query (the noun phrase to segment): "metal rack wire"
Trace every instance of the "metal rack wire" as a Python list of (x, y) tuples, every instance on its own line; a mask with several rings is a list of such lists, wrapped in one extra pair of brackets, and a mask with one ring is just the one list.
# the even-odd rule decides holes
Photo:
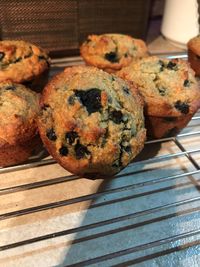
[[(200, 262), (199, 256), (200, 244), (200, 208), (199, 204), (200, 198), (200, 114), (198, 113), (192, 119), (190, 123), (180, 134), (175, 137), (147, 141), (145, 146), (146, 150), (139, 158), (113, 179), (99, 182), (80, 178), (70, 174), (66, 174), (63, 170), (59, 169), (52, 173), (53, 168), (59, 168), (55, 160), (50, 157), (43, 157), (42, 153), (25, 164), (0, 169), (0, 180), (9, 179), (7, 183), (0, 187), (0, 266), (12, 266), (13, 262), (20, 263), (24, 266), (33, 259), (37, 261), (37, 266), (50, 266), (54, 265), (65, 266), (127, 266), (131, 265), (152, 266), (167, 262), (174, 266), (178, 264), (182, 266), (198, 266)], [(63, 67), (70, 65), (82, 64), (80, 58), (70, 58), (53, 62), (52, 76)], [(52, 175), (43, 176), (40, 172), (43, 167)], [(62, 194), (50, 197), (53, 191), (64, 190)], [(71, 193), (69, 186), (81, 189)], [(31, 169), (33, 177), (28, 174), (27, 178), (22, 179)], [(35, 181), (34, 176), (38, 173), (41, 178)], [(42, 195), (48, 193), (47, 200)], [(146, 153), (154, 151), (153, 156)], [(37, 200), (37, 195), (41, 195), (41, 199)], [(15, 181), (15, 176), (20, 178)], [(21, 207), (15, 206), (16, 202)]]

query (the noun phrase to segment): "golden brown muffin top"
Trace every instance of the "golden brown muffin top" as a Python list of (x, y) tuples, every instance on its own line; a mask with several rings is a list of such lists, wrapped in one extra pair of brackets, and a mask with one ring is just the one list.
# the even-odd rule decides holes
[(145, 138), (145, 134), (143, 112), (143, 103), (136, 89), (132, 88), (132, 95), (130, 89), (132, 85), (113, 75), (107, 73), (94, 67), (77, 66), (66, 69), (55, 77), (52, 80), (45, 88), (43, 92), (42, 103), (42, 112), (39, 118), (39, 130), (42, 138), (49, 152), (57, 159), (60, 164), (71, 172), (78, 174), (89, 173), (101, 173), (110, 175), (117, 172), (128, 164), (143, 147)]
[(29, 89), (22, 85), (10, 82), (0, 82), (0, 146), (12, 145), (23, 142), (35, 135), (37, 131), (36, 120), (39, 110), (39, 99), (37, 94)]
[(179, 116), (187, 114), (194, 114), (200, 106), (200, 90), (197, 81), (194, 76), (194, 71), (192, 70), (187, 62), (180, 59), (162, 59), (155, 56), (152, 57), (144, 58), (134, 63), (118, 72), (118, 76), (136, 83), (140, 92), (144, 97), (146, 105), (146, 114), (154, 116)]
[(188, 49), (192, 50), (196, 55), (200, 56), (200, 35), (197, 36), (189, 40), (189, 42), (187, 44)]
[(84, 60), (89, 64), (108, 71), (110, 72), (121, 69), (123, 67), (127, 66), (134, 58), (142, 57), (147, 55), (147, 49), (146, 45), (143, 40), (132, 38), (131, 36), (120, 34), (103, 34), (101, 35), (92, 35), (88, 36), (87, 41), (83, 43), (80, 49), (81, 54)]
[(31, 80), (35, 77), (39, 75), (49, 68), (50, 60), (47, 54), (39, 47), (30, 43), (23, 41), (4, 40), (6, 41), (0, 41), (0, 81), (10, 80), (14, 82), (20, 83)]

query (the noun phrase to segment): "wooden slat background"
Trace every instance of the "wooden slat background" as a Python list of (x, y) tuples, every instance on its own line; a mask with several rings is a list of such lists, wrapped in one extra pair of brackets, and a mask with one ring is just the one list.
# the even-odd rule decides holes
[(23, 0), (16, 1), (12, 0), (0, 0), (0, 36), (1, 40), (8, 39), (23, 39), (37, 44), (52, 52), (62, 52), (62, 57), (64, 53), (77, 55), (79, 46), (85, 39), (88, 34), (96, 33), (97, 34), (108, 32), (116, 32), (128, 34), (140, 38), (145, 38), (150, 7), (151, 0), (126, 0), (122, 1), (118, 0), (58, 0), (45, 0), (41, 1), (37, 0), (33, 0), (29, 1)]

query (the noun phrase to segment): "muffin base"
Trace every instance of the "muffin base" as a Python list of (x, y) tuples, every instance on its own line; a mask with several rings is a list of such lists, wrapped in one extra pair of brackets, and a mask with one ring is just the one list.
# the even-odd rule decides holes
[(158, 139), (167, 137), (171, 137), (177, 135), (189, 122), (194, 114), (188, 114), (188, 115), (176, 117), (163, 117), (149, 116), (145, 116), (145, 124), (147, 131), (147, 135), (148, 137)]
[(40, 138), (39, 135), (37, 135), (23, 143), (15, 145), (7, 145), (3, 147), (0, 148), (0, 166), (3, 167), (9, 166), (24, 162), (25, 161), (31, 156), (34, 154), (35, 154), (42, 150), (42, 143)]

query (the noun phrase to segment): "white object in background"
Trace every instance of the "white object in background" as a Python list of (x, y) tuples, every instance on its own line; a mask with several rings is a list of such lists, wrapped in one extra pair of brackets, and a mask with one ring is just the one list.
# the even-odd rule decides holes
[(199, 19), (198, 10), (198, 5), (197, 0), (166, 0), (165, 5), (164, 13), (162, 22), (161, 31), (164, 37), (165, 37), (170, 41), (179, 46), (185, 48), (188, 41), (193, 37), (199, 34), (199, 30), (198, 17)]

